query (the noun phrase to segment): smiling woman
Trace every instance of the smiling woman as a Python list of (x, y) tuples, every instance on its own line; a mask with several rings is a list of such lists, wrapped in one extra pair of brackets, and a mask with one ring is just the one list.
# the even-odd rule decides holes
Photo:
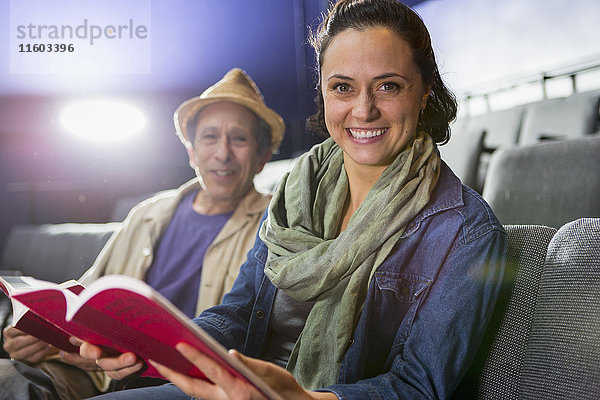
[[(207, 310), (193, 321), (225, 346), (245, 353), (235, 355), (285, 399), (369, 399), (449, 398), (480, 344), (502, 280), (507, 236), (490, 208), (476, 193), (464, 186), (440, 158), (436, 144), (449, 140), (449, 122), (455, 117), (456, 101), (440, 78), (427, 29), (417, 14), (397, 0), (339, 0), (319, 27), (313, 42), (317, 54), (319, 79), (318, 112), (310, 125), (330, 137), (300, 157), (276, 189), (254, 245), (231, 291), (224, 296), (222, 304)], [(261, 398), (253, 388), (182, 343), (177, 349), (211, 379), (211, 384), (158, 366), (160, 372), (182, 390), (167, 386), (107, 395), (102, 399), (238, 399)], [(80, 354), (96, 360), (113, 378), (122, 378), (142, 367), (133, 359), (102, 357), (101, 350), (84, 344)]]
[(61, 114), (60, 121), (64, 128), (71, 134), (82, 139), (98, 142), (110, 142), (129, 138), (139, 133), (145, 125), (145, 119), (142, 113), (135, 107), (126, 103), (115, 100), (101, 99), (103, 100), (90, 100), (74, 103), (67, 106)]

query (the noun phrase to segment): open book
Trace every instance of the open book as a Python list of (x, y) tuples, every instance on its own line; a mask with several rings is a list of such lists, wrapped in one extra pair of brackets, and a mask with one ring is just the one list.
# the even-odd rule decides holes
[[(174, 346), (180, 342), (186, 342), (217, 362), (233, 375), (250, 383), (269, 399), (281, 399), (274, 391), (241, 362), (233, 357), (217, 342), (159, 293), (142, 281), (123, 275), (109, 275), (94, 281), (85, 289), (75, 281), (58, 284), (21, 276), (0, 276), (0, 288), (10, 297), (13, 304), (13, 325), (22, 330), (62, 349), (69, 351), (79, 351), (67, 342), (70, 335), (102, 347), (110, 352), (119, 353), (130, 351), (135, 353), (146, 361), (147, 368), (142, 376), (162, 377), (147, 361), (151, 359), (180, 373), (206, 380), (203, 373), (177, 351)], [(36, 325), (35, 329), (30, 329), (30, 325)], [(65, 343), (71, 347), (65, 349)]]
[(55, 288), (61, 290), (68, 290), (76, 294), (80, 293), (85, 288), (75, 280), (71, 280), (57, 285), (56, 283), (37, 280), (33, 278), (25, 276), (0, 276), (0, 288), (11, 300), (13, 310), (12, 315), (12, 326), (22, 331), (38, 338), (62, 350), (69, 352), (78, 352), (78, 348), (69, 342), (70, 335), (68, 333), (34, 313), (26, 306), (19, 302), (13, 300), (13, 296), (21, 291), (31, 287), (42, 288)]

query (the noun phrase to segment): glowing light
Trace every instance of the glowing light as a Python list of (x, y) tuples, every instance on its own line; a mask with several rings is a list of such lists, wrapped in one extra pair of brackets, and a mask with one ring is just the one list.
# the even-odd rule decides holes
[(77, 137), (98, 142), (107, 142), (129, 138), (140, 132), (145, 123), (145, 119), (142, 113), (136, 108), (129, 104), (114, 100), (100, 99), (102, 100), (89, 100), (77, 102), (67, 106), (61, 115), (60, 119), (61, 123), (68, 132)]

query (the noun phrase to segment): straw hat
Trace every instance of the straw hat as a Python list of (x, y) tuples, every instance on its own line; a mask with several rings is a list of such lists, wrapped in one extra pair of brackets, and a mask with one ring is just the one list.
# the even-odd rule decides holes
[(227, 73), (222, 79), (207, 89), (199, 96), (190, 99), (182, 103), (177, 109), (174, 114), (174, 121), (176, 130), (178, 135), (184, 144), (189, 145), (187, 129), (187, 123), (189, 119), (194, 117), (202, 108), (214, 103), (227, 101), (243, 105), (252, 111), (269, 125), (271, 129), (271, 141), (274, 152), (277, 149), (283, 139), (285, 128), (284, 122), (280, 115), (266, 106), (259, 89), (252, 79), (248, 76), (246, 72), (238, 68), (234, 68)]

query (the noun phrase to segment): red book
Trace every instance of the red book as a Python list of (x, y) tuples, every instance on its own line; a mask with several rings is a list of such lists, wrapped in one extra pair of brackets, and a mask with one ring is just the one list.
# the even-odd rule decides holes
[[(0, 277), (0, 285), (13, 301), (13, 309), (16, 303), (21, 303), (42, 321), (56, 327), (52, 332), (57, 332), (56, 339), (73, 336), (116, 353), (131, 351), (143, 358), (147, 366), (142, 376), (162, 377), (148, 362), (149, 358), (185, 375), (206, 379), (203, 373), (177, 351), (174, 346), (180, 342), (185, 342), (212, 358), (233, 375), (253, 385), (270, 400), (282, 398), (242, 363), (233, 357), (217, 342), (159, 293), (142, 281), (124, 275), (112, 275), (99, 278), (77, 294), (63, 284), (56, 284), (27, 277)], [(42, 338), (37, 330), (24, 331), (54, 345), (47, 337)]]
[(70, 290), (75, 293), (79, 293), (85, 288), (75, 280), (68, 281), (61, 284), (37, 280), (33, 278), (25, 276), (0, 276), (0, 288), (7, 296), (11, 301), (13, 310), (12, 315), (12, 326), (60, 349), (69, 352), (74, 352), (78, 353), (78, 348), (69, 342), (70, 334), (59, 328), (45, 319), (30, 311), (28, 307), (13, 299), (13, 295), (23, 290), (27, 290), (33, 286), (40, 288), (45, 287), (50, 287)]

